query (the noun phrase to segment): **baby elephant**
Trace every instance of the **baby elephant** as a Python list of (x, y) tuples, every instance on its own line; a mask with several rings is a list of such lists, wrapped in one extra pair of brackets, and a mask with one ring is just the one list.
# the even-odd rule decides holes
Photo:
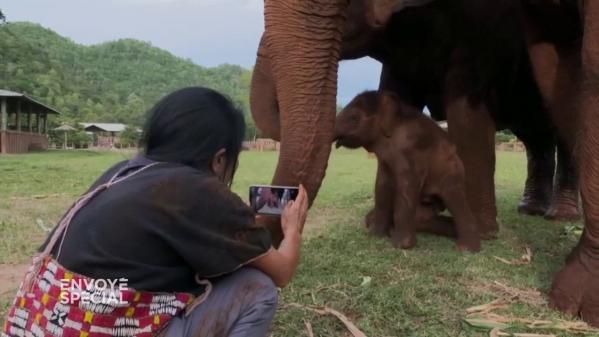
[[(414, 108), (405, 104), (393, 92), (363, 92), (355, 98), (338, 115), (335, 128), (335, 138), (337, 147), (357, 148), (362, 147), (376, 155), (378, 162), (378, 169), (375, 187), (375, 207), (365, 219), (371, 235), (389, 235), (394, 246), (406, 249), (413, 247), (416, 243), (415, 232), (420, 231), (456, 237), (458, 250), (480, 251), (480, 241), (474, 217), (466, 200), (464, 180), (464, 169), (455, 147), (450, 141), (447, 134), (433, 121)], [(437, 214), (446, 208), (453, 215), (453, 219)]]

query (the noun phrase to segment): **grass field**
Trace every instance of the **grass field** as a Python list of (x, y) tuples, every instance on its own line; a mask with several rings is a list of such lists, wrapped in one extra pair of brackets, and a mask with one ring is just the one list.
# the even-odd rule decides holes
[[(509, 293), (508, 289), (520, 291), (520, 299), (511, 302), (496, 313), (534, 320), (556, 320), (565, 318), (545, 305), (524, 295), (536, 290), (546, 293), (553, 273), (562, 265), (566, 254), (576, 242), (576, 236), (565, 234), (566, 223), (555, 223), (518, 215), (515, 210), (524, 183), (526, 163), (523, 153), (499, 153), (496, 178), (499, 218), (502, 229), (498, 240), (485, 242), (480, 254), (457, 253), (451, 240), (419, 234), (417, 247), (409, 251), (394, 250), (387, 240), (368, 237), (362, 223), (363, 217), (373, 204), (372, 193), (376, 162), (361, 151), (338, 150), (333, 153), (322, 189), (308, 220), (301, 265), (293, 282), (281, 292), (280, 305), (272, 332), (272, 336), (307, 336), (306, 321), (311, 325), (316, 336), (351, 336), (336, 317), (322, 315), (298, 306), (327, 306), (342, 312), (368, 336), (489, 336), (488, 330), (480, 330), (465, 324), (466, 308), (490, 302)], [(87, 152), (48, 152), (36, 154), (0, 157), (0, 265), (4, 274), (25, 264), (45, 236), (44, 227), (51, 227), (73, 200), (105, 169), (115, 162), (128, 158), (131, 154)], [(245, 199), (248, 185), (255, 183), (268, 183), (276, 163), (276, 152), (243, 152), (233, 189)], [(531, 264), (509, 265), (494, 257), (512, 260), (520, 258), (527, 246), (533, 253)], [(16, 284), (4, 284), (0, 289), (1, 313), (5, 310)], [(563, 331), (534, 329), (535, 333), (553, 333), (559, 336), (575, 336)], [(520, 332), (533, 331), (521, 324), (511, 329)]]

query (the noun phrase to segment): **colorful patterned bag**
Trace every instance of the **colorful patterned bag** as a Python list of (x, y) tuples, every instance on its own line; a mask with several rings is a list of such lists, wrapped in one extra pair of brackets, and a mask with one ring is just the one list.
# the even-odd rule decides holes
[[(147, 337), (154, 336), (163, 331), (170, 319), (183, 313), (186, 308), (188, 313), (210, 293), (210, 282), (203, 282), (207, 287), (202, 296), (194, 300), (194, 296), (187, 293), (157, 293), (138, 291), (129, 288), (115, 287), (116, 282), (94, 280), (67, 270), (57, 262), (64, 236), (73, 216), (96, 195), (131, 176), (158, 163), (154, 163), (142, 167), (127, 176), (120, 177), (121, 173), (132, 168), (127, 166), (108, 181), (81, 197), (69, 210), (62, 219), (50, 240), (43, 251), (35, 257), (16, 295), (15, 301), (10, 308), (0, 336), (5, 337), (93, 337), (126, 336)], [(51, 252), (60, 238), (56, 259), (52, 256)]]

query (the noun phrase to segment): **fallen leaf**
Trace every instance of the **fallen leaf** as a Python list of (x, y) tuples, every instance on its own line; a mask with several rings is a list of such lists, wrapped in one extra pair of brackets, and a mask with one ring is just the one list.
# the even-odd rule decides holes
[(526, 254), (522, 255), (521, 260), (525, 262), (530, 263), (532, 260), (532, 252), (530, 248), (529, 247), (525, 247), (525, 253)]
[(505, 297), (512, 299), (517, 299), (522, 302), (532, 305), (541, 306), (546, 304), (546, 301), (542, 295), (537, 289), (529, 288), (517, 288), (508, 286), (498, 281), (494, 281), (492, 287), (496, 291), (500, 293)]
[(496, 328), (501, 329), (509, 328), (511, 326), (505, 323), (499, 322), (490, 318), (480, 317), (476, 317), (474, 318), (465, 318), (464, 321), (473, 327), (477, 328), (486, 329), (492, 329)]
[(304, 322), (306, 329), (308, 337), (314, 337), (314, 335), (311, 323), (308, 321), (304, 319)]
[(531, 263), (532, 259), (532, 252), (530, 248), (529, 247), (525, 247), (525, 254), (522, 255), (520, 259), (510, 260), (505, 259), (497, 256), (493, 256), (494, 258), (503, 263), (510, 265), (526, 265)]
[(285, 306), (298, 308), (308, 310), (315, 312), (320, 315), (325, 315), (329, 314), (334, 316), (338, 318), (345, 326), (351, 334), (355, 337), (367, 337), (362, 331), (358, 329), (353, 322), (343, 314), (336, 310), (326, 306), (322, 307), (312, 307), (295, 303), (290, 303)]
[(502, 308), (508, 305), (507, 304), (504, 299), (497, 299), (489, 303), (472, 307), (471, 307), (465, 310), (468, 314), (479, 313), (483, 313), (491, 311), (495, 309)]
[(52, 228), (50, 227), (46, 227), (43, 220), (39, 218), (38, 217), (35, 221), (38, 226), (39, 227), (45, 232), (51, 232), (52, 230)]
[[(468, 308), (466, 311), (467, 315), (464, 321), (473, 327), (485, 329), (490, 329), (489, 337), (500, 337), (504, 336), (523, 337), (557, 337), (553, 334), (517, 333), (507, 333), (500, 330), (510, 328), (514, 325), (524, 325), (530, 329), (538, 329), (567, 331), (573, 333), (593, 334), (599, 336), (599, 329), (594, 328), (582, 321), (548, 320), (530, 319), (492, 313), (493, 310), (505, 307), (508, 304), (517, 300), (523, 302), (530, 304), (541, 304), (545, 302), (537, 290), (529, 289), (521, 289), (510, 287), (495, 280), (495, 283), (488, 287), (498, 293), (500, 297), (489, 303)], [(531, 255), (527, 250), (526, 255)]]
[[(512, 327), (512, 324), (524, 324), (530, 329), (545, 329), (565, 331), (580, 333), (599, 333), (599, 329), (595, 329), (584, 322), (575, 322), (559, 320), (554, 321), (548, 320), (534, 320), (510, 316), (504, 316), (491, 313), (488, 313), (481, 316), (468, 317), (464, 319), (465, 322), (474, 327), (484, 329), (492, 329), (496, 328), (500, 329), (504, 329)], [(555, 335), (522, 334), (514, 334), (502, 335), (499, 331), (497, 336), (512, 336), (528, 337), (549, 336), (553, 336)]]
[(493, 256), (495, 259), (503, 263), (510, 265), (514, 265), (514, 262), (512, 261), (507, 260), (503, 258), (497, 256)]
[(364, 276), (366, 277), (363, 277), (362, 282), (360, 285), (361, 286), (366, 286), (370, 284), (372, 280), (372, 277), (368, 276)]
[(337, 317), (346, 327), (354, 337), (365, 337), (367, 336), (352, 323), (346, 316), (339, 312), (331, 308), (325, 306), (323, 309), (325, 313), (329, 313)]
[(552, 334), (545, 334), (525, 333), (509, 333), (501, 332), (497, 335), (500, 336), (520, 337), (557, 337), (556, 335)]
[(557, 337), (556, 335), (550, 334), (544, 334), (524, 333), (508, 333), (504, 332), (497, 328), (495, 328), (490, 331), (489, 337), (502, 337), (506, 336), (511, 337)]

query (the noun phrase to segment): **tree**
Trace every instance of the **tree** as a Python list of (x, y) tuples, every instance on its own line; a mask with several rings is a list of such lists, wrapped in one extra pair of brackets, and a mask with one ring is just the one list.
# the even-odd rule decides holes
[(136, 125), (142, 125), (145, 114), (146, 106), (144, 100), (134, 93), (132, 93), (127, 96), (124, 107), (123, 115), (128, 116), (127, 121), (132, 123)]
[(123, 132), (119, 135), (119, 143), (121, 146), (138, 145), (140, 138), (140, 133), (137, 129), (133, 127), (127, 126)]
[(84, 130), (78, 130), (71, 133), (69, 141), (76, 148), (87, 148), (92, 141), (93, 140), (91, 135), (87, 134)]
[(503, 130), (497, 132), (496, 135), (495, 140), (496, 138), (496, 143), (505, 143), (510, 142), (515, 139), (516, 139), (516, 136), (509, 130)]
[(4, 24), (6, 22), (6, 18), (1, 9), (0, 10), (0, 25)]

